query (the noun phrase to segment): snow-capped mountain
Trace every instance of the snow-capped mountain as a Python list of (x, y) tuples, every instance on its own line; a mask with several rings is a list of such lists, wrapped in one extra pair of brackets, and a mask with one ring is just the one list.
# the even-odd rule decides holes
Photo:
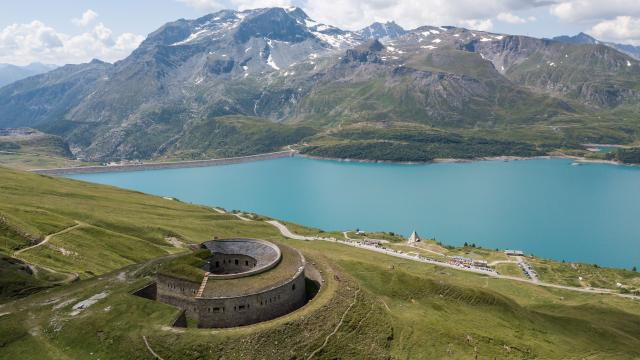
[(364, 39), (367, 40), (374, 38), (379, 39), (382, 41), (399, 37), (405, 34), (406, 32), (402, 27), (395, 23), (396, 22), (391, 21), (391, 22), (382, 23), (376, 22), (356, 32)]
[(95, 60), (88, 64), (68, 65), (47, 73), (20, 81), (0, 89), (0, 127), (32, 127), (65, 137), (77, 155), (96, 160), (116, 158), (147, 158), (211, 143), (205, 136), (212, 127), (219, 134), (229, 130), (212, 125), (219, 117), (234, 116), (323, 127), (363, 121), (414, 122), (443, 127), (480, 127), (538, 122), (560, 114), (596, 109), (609, 109), (640, 101), (640, 67), (636, 60), (600, 43), (583, 45), (451, 27), (425, 26), (406, 31), (394, 23), (374, 24), (359, 31), (348, 31), (314, 21), (299, 8), (266, 8), (242, 11), (224, 10), (192, 20), (181, 19), (167, 24), (150, 34), (129, 57), (112, 65)]

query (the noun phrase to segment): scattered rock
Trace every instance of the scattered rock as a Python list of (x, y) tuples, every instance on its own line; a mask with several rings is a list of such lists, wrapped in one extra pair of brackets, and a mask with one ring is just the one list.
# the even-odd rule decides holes
[(64, 307), (72, 303), (77, 300), (74, 298), (67, 300), (57, 304), (53, 306), (53, 309), (57, 309), (56, 310)]
[(106, 298), (108, 295), (108, 293), (104, 291), (103, 292), (96, 294), (89, 298), (85, 300), (79, 302), (72, 307), (72, 311), (69, 315), (73, 316), (77, 315), (87, 308), (96, 303), (100, 300)]

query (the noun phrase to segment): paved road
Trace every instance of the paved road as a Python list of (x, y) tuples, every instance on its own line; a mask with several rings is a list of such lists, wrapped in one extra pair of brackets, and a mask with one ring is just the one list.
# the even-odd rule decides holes
[(273, 220), (269, 221), (265, 221), (268, 223), (276, 227), (281, 233), (285, 237), (297, 240), (320, 240), (319, 238), (311, 236), (304, 236), (295, 234), (288, 229), (285, 225), (277, 221)]
[(549, 283), (522, 278), (499, 274), (494, 271), (463, 267), (443, 262), (432, 260), (414, 255), (410, 255), (400, 252), (359, 243), (352, 243), (331, 238), (324, 238), (298, 235), (292, 232), (284, 225), (277, 221), (266, 221), (277, 228), (281, 233), (285, 237), (298, 240), (318, 240), (334, 242), (350, 246), (409, 260), (432, 264), (438, 266), (450, 268), (484, 275), (499, 279), (505, 279), (515, 281), (546, 287), (586, 293), (599, 294), (609, 294), (631, 299), (640, 300), (640, 296), (619, 293), (609, 289), (591, 288), (582, 288), (562, 285)]

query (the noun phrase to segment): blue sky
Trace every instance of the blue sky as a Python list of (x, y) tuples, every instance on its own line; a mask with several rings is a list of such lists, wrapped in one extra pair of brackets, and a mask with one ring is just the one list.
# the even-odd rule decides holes
[(395, 21), (407, 29), (421, 25), (452, 25), (509, 34), (521, 34), (538, 37), (548, 37), (567, 34), (571, 35), (584, 31), (604, 40), (640, 45), (640, 0), (446, 0), (203, 0), (59, 0), (51, 1), (22, 0), (3, 3), (0, 15), (0, 62), (22, 64), (34, 61), (59, 64), (83, 62), (98, 58), (108, 61), (115, 61), (128, 55), (147, 34), (167, 22), (182, 18), (193, 18), (224, 8), (242, 9), (259, 7), (292, 5), (302, 7), (314, 20), (348, 29), (358, 29), (374, 21)]

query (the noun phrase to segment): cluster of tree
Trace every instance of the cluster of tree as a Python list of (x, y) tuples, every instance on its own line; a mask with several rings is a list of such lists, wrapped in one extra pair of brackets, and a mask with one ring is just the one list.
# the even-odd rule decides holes
[(195, 157), (201, 157), (203, 153), (207, 156), (239, 156), (270, 152), (278, 150), (284, 146), (296, 143), (316, 133), (312, 127), (278, 124), (265, 120), (242, 117), (229, 117), (227, 118), (213, 118), (201, 121), (186, 131), (184, 137), (177, 142), (171, 151), (178, 152), (185, 157), (190, 152)]
[(614, 154), (615, 160), (625, 163), (630, 164), (640, 164), (640, 147), (634, 147), (636, 148), (618, 149)]
[(303, 148), (302, 152), (310, 155), (333, 158), (346, 158), (368, 160), (427, 162), (437, 158), (471, 159), (483, 157), (506, 156), (516, 156), (527, 157), (544, 155), (549, 149), (529, 143), (514, 141), (484, 138), (475, 136), (470, 136), (438, 129), (425, 129), (412, 127), (400, 128), (352, 128), (344, 129), (331, 135), (337, 142), (310, 146)]
[(308, 146), (302, 149), (302, 153), (320, 157), (335, 158), (343, 158), (369, 160), (426, 162), (439, 158), (473, 159), (482, 157), (505, 156), (516, 156), (527, 157), (544, 155), (544, 151), (537, 149), (534, 145), (530, 144), (515, 142), (472, 138), (474, 139), (466, 139), (462, 142), (436, 143), (377, 141), (363, 141), (343, 142), (332, 144)]

